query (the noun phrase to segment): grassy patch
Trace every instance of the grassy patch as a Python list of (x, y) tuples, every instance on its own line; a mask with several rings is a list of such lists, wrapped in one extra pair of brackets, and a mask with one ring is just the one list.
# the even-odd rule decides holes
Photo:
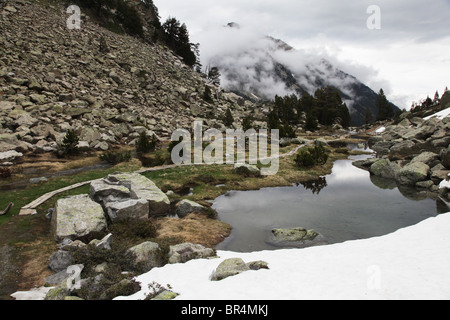
[[(43, 195), (49, 192), (63, 188), (77, 183), (101, 178), (118, 171), (126, 171), (124, 172), (138, 170), (140, 167), (137, 160), (124, 163), (105, 169), (98, 169), (79, 173), (75, 175), (56, 177), (52, 178), (45, 182), (35, 185), (30, 185), (26, 188), (21, 190), (15, 190), (4, 192), (0, 195), (0, 208), (5, 208), (10, 202), (14, 202), (14, 206), (8, 214), (4, 216), (0, 216), (0, 226), (10, 220), (12, 216), (17, 215), (22, 207)], [(85, 189), (80, 190), (76, 189), (57, 197), (78, 194), (85, 191)], [(42, 208), (38, 208), (38, 212), (42, 212)], [(45, 203), (43, 209), (47, 206)]]

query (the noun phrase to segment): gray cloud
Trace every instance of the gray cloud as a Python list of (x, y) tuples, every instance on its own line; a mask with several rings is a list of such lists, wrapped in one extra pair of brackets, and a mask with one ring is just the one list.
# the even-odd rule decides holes
[[(191, 34), (191, 39), (201, 44), (200, 48), (203, 61), (208, 61), (218, 50), (229, 51), (248, 45), (246, 38), (230, 39), (219, 33), (215, 38), (212, 33), (232, 21), (239, 23), (250, 33), (256, 30), (260, 34), (270, 35), (285, 41), (304, 53), (316, 54), (326, 57), (336, 66), (346, 72), (355, 76), (376, 91), (382, 86), (388, 94), (402, 103), (401, 107), (409, 107), (412, 100), (416, 100), (428, 94), (432, 95), (436, 89), (442, 90), (448, 83), (447, 76), (450, 72), (450, 64), (448, 60), (450, 28), (450, 0), (425, 1), (421, 0), (366, 0), (354, 1), (346, 0), (336, 1), (314, 0), (262, 0), (258, 1), (238, 0), (217, 0), (213, 1), (201, 0), (184, 1), (178, 0), (154, 0), (162, 18), (174, 16), (186, 23)], [(381, 30), (369, 30), (366, 25), (369, 15), (366, 11), (369, 5), (378, 5), (381, 10)]]

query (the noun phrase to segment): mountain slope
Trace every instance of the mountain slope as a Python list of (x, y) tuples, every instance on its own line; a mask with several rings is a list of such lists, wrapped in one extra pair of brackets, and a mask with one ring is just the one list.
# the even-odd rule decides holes
[(125, 34), (118, 34), (101, 27), (82, 10), (81, 30), (69, 30), (66, 23), (68, 17), (64, 1), (45, 1), (45, 6), (39, 2), (8, 0), (0, 10), (0, 152), (15, 150), (21, 152), (34, 152), (53, 151), (69, 129), (74, 129), (91, 148), (106, 150), (112, 145), (132, 144), (143, 130), (167, 140), (176, 128), (192, 128), (193, 121), (198, 117), (203, 118), (209, 127), (224, 128), (222, 118), (229, 107), (235, 119), (240, 119), (254, 107), (251, 103), (244, 104), (236, 95), (224, 92), (220, 87), (210, 85), (215, 98), (208, 103), (203, 99), (206, 83), (204, 78), (183, 63), (181, 59), (165, 46), (157, 44), (150, 44)]
[[(293, 48), (281, 40), (266, 36), (258, 39), (249, 39), (240, 49), (216, 53), (208, 63), (218, 67), (222, 75), (222, 83), (225, 88), (243, 96), (255, 99), (272, 100), (277, 95), (295, 94), (299, 96), (306, 91), (312, 95), (318, 88), (330, 86), (338, 90), (349, 108), (352, 119), (352, 125), (358, 126), (363, 124), (367, 108), (375, 119), (378, 112), (375, 103), (378, 94), (354, 77), (333, 66), (330, 62), (322, 58), (306, 54)], [(239, 31), (233, 30), (233, 37), (239, 37)], [(236, 29), (236, 24), (229, 24), (230, 29)], [(241, 38), (237, 42), (245, 43)], [(396, 106), (392, 105), (395, 110), (399, 110)]]

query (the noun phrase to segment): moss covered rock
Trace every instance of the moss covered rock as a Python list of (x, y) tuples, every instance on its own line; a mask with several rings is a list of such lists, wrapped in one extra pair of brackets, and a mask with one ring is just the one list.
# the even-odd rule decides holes
[(176, 298), (179, 294), (176, 293), (169, 290), (164, 290), (164, 291), (158, 294), (158, 295), (151, 299), (152, 300), (171, 300)]
[(103, 209), (102, 209), (101, 205), (91, 200), (88, 195), (76, 195), (57, 200), (54, 213), (52, 216), (52, 227), (54, 236), (56, 241), (59, 242), (66, 238), (73, 240), (80, 239), (87, 239), (91, 240), (106, 230), (107, 224)]
[(398, 175), (401, 168), (398, 164), (387, 159), (382, 159), (377, 161), (371, 165), (369, 171), (376, 176), (389, 179), (396, 179)]
[(417, 182), (425, 180), (428, 176), (429, 171), (430, 167), (424, 163), (420, 162), (411, 162), (402, 168), (399, 173), (398, 178), (399, 183), (406, 185), (414, 186)]
[(161, 249), (158, 244), (153, 242), (147, 241), (128, 249), (128, 252), (134, 256), (134, 265), (139, 269), (144, 272), (148, 271), (155, 267), (159, 267), (164, 265), (163, 253)]

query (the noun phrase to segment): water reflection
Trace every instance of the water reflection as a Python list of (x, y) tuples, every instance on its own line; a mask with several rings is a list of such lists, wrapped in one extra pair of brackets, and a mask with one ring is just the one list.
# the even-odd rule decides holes
[(396, 186), (395, 182), (370, 177), (370, 173), (352, 165), (353, 160), (363, 159), (369, 156), (358, 156), (348, 160), (336, 160), (331, 174), (314, 181), (289, 187), (269, 188), (253, 191), (238, 191), (229, 193), (216, 199), (213, 206), (219, 212), (219, 218), (233, 226), (232, 235), (219, 245), (216, 249), (248, 252), (252, 251), (277, 249), (266, 242), (272, 228), (282, 228), (303, 227), (315, 230), (325, 236), (329, 244), (384, 235), (417, 223), (427, 218), (449, 211), (445, 201), (429, 199), (425, 193), (417, 193), (414, 189)]
[(320, 177), (319, 179), (301, 183), (297, 183), (296, 186), (299, 186), (300, 184), (307, 190), (312, 190), (310, 191), (314, 194), (319, 194), (321, 190), (325, 188), (327, 186), (327, 182), (326, 177)]

